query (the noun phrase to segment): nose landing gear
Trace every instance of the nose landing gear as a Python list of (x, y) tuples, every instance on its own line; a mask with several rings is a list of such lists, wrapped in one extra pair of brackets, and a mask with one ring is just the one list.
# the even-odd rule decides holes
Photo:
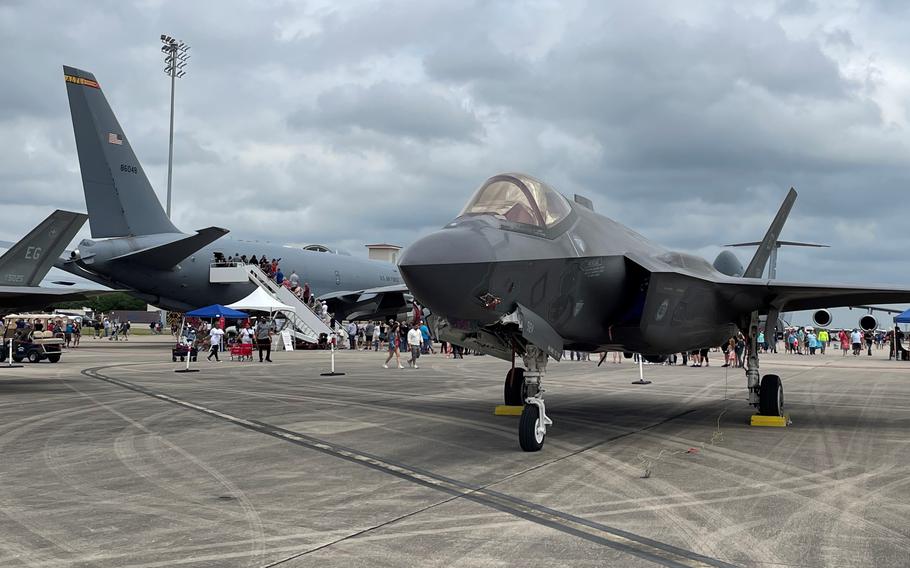
[(544, 444), (547, 426), (553, 425), (552, 420), (547, 416), (541, 383), (542, 378), (545, 373), (548, 359), (547, 353), (533, 345), (528, 345), (523, 360), (527, 370), (522, 373), (524, 380), (523, 396), (524, 406), (519, 424), (519, 443), (522, 450), (530, 452), (541, 450)]

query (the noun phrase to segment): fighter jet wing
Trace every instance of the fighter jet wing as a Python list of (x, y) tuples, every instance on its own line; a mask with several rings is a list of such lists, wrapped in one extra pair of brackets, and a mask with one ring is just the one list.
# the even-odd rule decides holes
[(333, 292), (317, 297), (321, 301), (325, 301), (328, 305), (330, 313), (334, 314), (336, 319), (341, 320), (345, 319), (356, 320), (383, 319), (396, 316), (401, 312), (410, 309), (411, 296), (405, 285), (395, 285), (352, 291), (341, 291)]
[(730, 286), (730, 299), (736, 303), (747, 300), (743, 303), (757, 302), (764, 306), (769, 306), (794, 311), (888, 303), (910, 303), (910, 288), (884, 285), (878, 286), (839, 284), (809, 284), (781, 282), (777, 280), (751, 281), (744, 279), (737, 279), (737, 283)]
[(115, 291), (105, 290), (74, 289), (33, 287), (5, 286), (0, 286), (0, 312), (7, 312), (11, 310), (38, 309), (43, 309), (50, 305), (64, 302), (85, 300), (94, 297), (113, 293)]
[(407, 286), (401, 285), (390, 285), (392, 286), (379, 287), (361, 290), (351, 291), (352, 290), (331, 292), (321, 296), (317, 299), (326, 301), (340, 299), (345, 299), (351, 301), (363, 301), (375, 298), (380, 295), (389, 293), (394, 294), (403, 294), (408, 292)]

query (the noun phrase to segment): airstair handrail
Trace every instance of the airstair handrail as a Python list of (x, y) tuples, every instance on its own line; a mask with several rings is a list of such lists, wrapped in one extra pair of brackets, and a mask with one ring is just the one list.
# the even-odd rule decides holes
[[(263, 272), (257, 265), (247, 263), (246, 268), (249, 279), (269, 293), (272, 297), (293, 308), (292, 312), (286, 314), (289, 321), (293, 323), (295, 331), (295, 336), (305, 341), (314, 343), (318, 342), (319, 335), (323, 333), (330, 335), (331, 330), (320, 317), (313, 312), (310, 308), (288, 289), (274, 281)], [(232, 263), (219, 263), (219, 266), (230, 266)], [(233, 263), (234, 267), (244, 263)]]

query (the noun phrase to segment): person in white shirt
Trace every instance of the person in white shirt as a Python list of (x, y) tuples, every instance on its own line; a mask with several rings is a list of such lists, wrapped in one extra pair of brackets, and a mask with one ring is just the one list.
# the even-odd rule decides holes
[(252, 331), (248, 324), (244, 324), (240, 332), (240, 336), (241, 344), (252, 344)]
[(407, 338), (408, 343), (411, 353), (411, 357), (408, 361), (409, 365), (414, 368), (418, 368), (417, 361), (420, 355), (420, 349), (423, 342), (423, 336), (416, 322), (412, 325), (412, 329), (408, 331)]
[(210, 361), (213, 355), (217, 362), (221, 362), (219, 358), (218, 353), (224, 333), (217, 324), (212, 327), (209, 333), (210, 348), (210, 352), (207, 358)]
[(853, 356), (858, 356), (862, 347), (861, 343), (862, 341), (862, 334), (855, 328), (851, 333), (851, 340), (853, 351)]
[(348, 335), (349, 347), (352, 350), (356, 350), (357, 342), (358, 327), (356, 323), (352, 321), (346, 326), (346, 330)]
[(379, 323), (375, 323), (373, 329), (372, 338), (371, 338), (374, 350), (379, 352), (380, 338), (380, 327)]

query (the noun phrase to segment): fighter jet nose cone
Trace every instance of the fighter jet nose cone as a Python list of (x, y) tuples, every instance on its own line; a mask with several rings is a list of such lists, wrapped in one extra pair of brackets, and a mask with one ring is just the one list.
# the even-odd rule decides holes
[(493, 248), (480, 230), (464, 227), (455, 227), (442, 230), (422, 238), (406, 248), (401, 255), (398, 265), (403, 278), (410, 291), (420, 303), (428, 307), (435, 313), (454, 318), (477, 319), (478, 297), (486, 293), (489, 285), (490, 262), (494, 260)]
[(471, 262), (480, 262), (492, 260), (492, 249), (487, 239), (479, 230), (466, 228), (456, 227), (435, 232), (422, 238), (405, 248), (399, 260), (399, 267), (403, 269), (408, 267)]

